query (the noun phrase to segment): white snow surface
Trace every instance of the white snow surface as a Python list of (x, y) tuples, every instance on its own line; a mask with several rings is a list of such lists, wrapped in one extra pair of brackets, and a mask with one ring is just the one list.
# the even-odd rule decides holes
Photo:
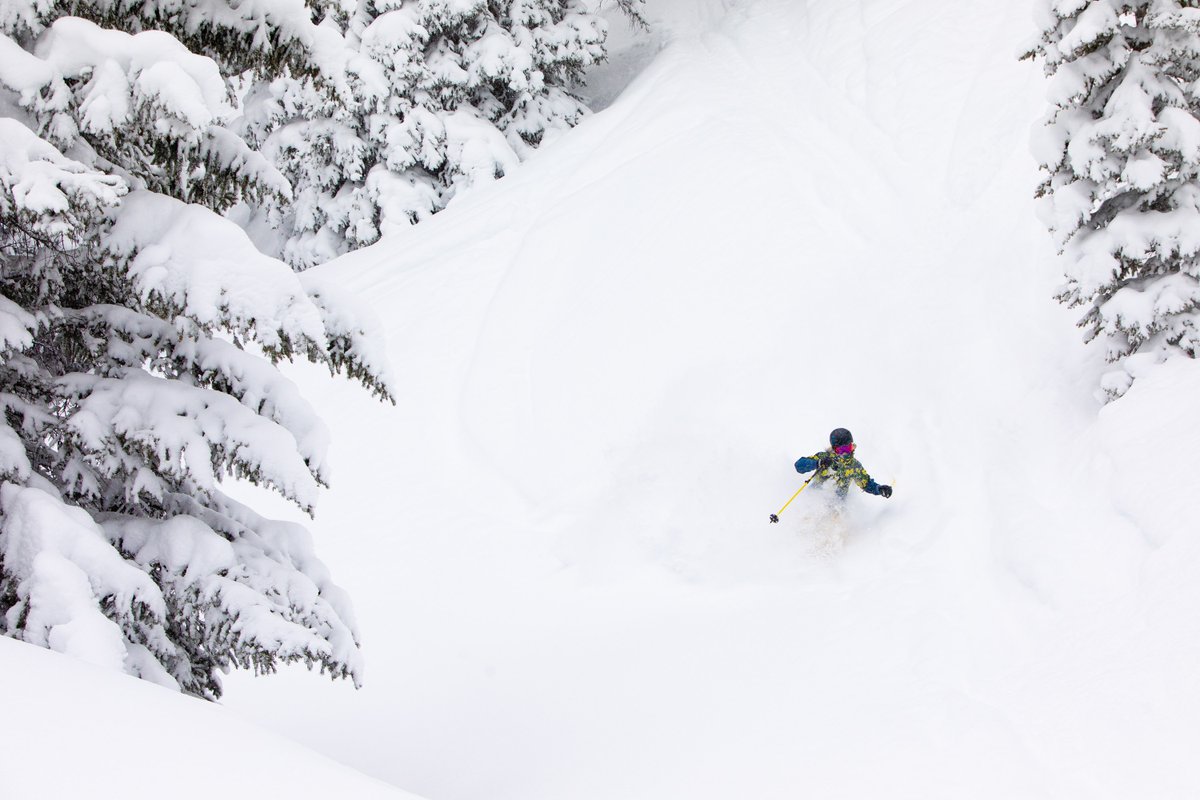
[[(1122, 401), (1102, 409), (1092, 395), (1104, 366), (1072, 326), (1078, 315), (1051, 300), (1063, 268), (1034, 213), (1030, 125), (1044, 114), (1047, 85), (1038, 67), (1013, 57), (1034, 29), (1028, 4), (888, 0), (709, 2), (651, 4), (650, 15), (671, 25), (662, 54), (613, 103), (501, 182), (458, 199), (435, 219), (326, 267), (375, 304), (387, 327), (400, 405), (381, 409), (349, 387), (326, 389), (316, 405), (332, 415), (334, 486), (317, 513), (317, 544), (355, 601), (365, 639), (366, 687), (355, 695), (297, 672), (251, 686), (234, 681), (228, 703), (364, 771), (437, 800), (916, 798), (1180, 798), (1200, 795), (1200, 682), (1200, 511), (1198, 497), (1200, 372), (1192, 362), (1149, 367)], [(890, 502), (856, 493), (840, 521), (829, 519), (819, 493), (803, 492), (777, 526), (766, 522), (801, 483), (791, 463), (822, 448), (834, 426), (851, 428), (868, 471), (897, 488)]]
[[(1100, 409), (1092, 394), (1104, 366), (1051, 298), (1062, 270), (1033, 211), (1030, 126), (1046, 109), (1041, 70), (1012, 56), (1033, 29), (1029, 4), (880, 0), (661, 0), (648, 6), (666, 47), (614, 102), (501, 181), (457, 198), (441, 215), (323, 268), (323, 276), (364, 297), (384, 319), (399, 404), (394, 408), (306, 366), (292, 374), (330, 424), (333, 489), (322, 496), (315, 527), (316, 549), (354, 599), (368, 666), (361, 692), (295, 669), (268, 680), (232, 675), (225, 704), (364, 772), (435, 800), (930, 798), (1185, 798), (1200, 795), (1200, 579), (1198, 368), (1190, 361), (1148, 366), (1121, 401)], [(802, 482), (791, 463), (822, 448), (832, 427), (850, 427), (872, 476), (897, 488), (891, 501), (857, 494), (836, 521), (810, 488), (772, 526), (766, 522)], [(225, 732), (217, 740), (238, 756), (246, 738)], [(276, 777), (304, 781), (299, 759)], [(371, 796), (348, 782), (338, 796)]]
[(9, 732), (0, 751), (0, 796), (7, 798), (90, 798), (94, 800), (130, 800), (166, 797), (190, 800), (218, 797), (290, 797), (311, 800), (349, 796), (359, 800), (419, 800), (413, 796), (363, 775), (247, 721), (240, 720), (209, 702), (187, 697), (115, 671), (101, 669), (22, 642), (0, 637), (0, 663), (4, 664), (0, 696)]

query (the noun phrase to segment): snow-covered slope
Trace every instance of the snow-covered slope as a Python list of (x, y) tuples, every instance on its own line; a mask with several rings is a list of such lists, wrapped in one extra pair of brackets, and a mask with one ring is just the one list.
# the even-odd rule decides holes
[[(318, 547), (355, 601), (366, 637), (367, 688), (357, 693), (300, 673), (233, 687), (228, 702), (362, 770), (438, 800), (638, 798), (1168, 798), (1200, 793), (1200, 683), (1200, 511), (1197, 499), (1200, 375), (1193, 364), (1173, 364), (1143, 378), (1123, 401), (1100, 412), (1090, 394), (1100, 367), (1052, 296), (1058, 272), (1032, 211), (1029, 125), (1042, 112), (1042, 76), (1013, 55), (1032, 28), (1026, 3), (946, 3), (933, 0), (704, 0), (651, 6), (674, 26), (668, 47), (611, 106), (500, 183), (467, 196), (421, 227), (327, 267), (373, 303), (385, 320), (400, 396), (397, 409), (376, 406), (351, 387), (317, 388), (334, 427), (334, 486), (318, 510)], [(766, 520), (800, 484), (791, 462), (820, 448), (833, 426), (854, 430), (866, 468), (897, 489), (892, 501), (854, 495), (847, 520), (832, 525), (817, 493), (803, 493), (776, 527)]]
[(27, 644), (0, 637), (0, 663), (3, 667), (0, 696), (6, 734), (0, 752), (0, 798), (78, 798), (136, 800), (143, 798), (284, 797), (310, 799), (337, 797), (388, 800), (418, 800), (413, 796), (376, 781), (234, 716), (217, 706)]

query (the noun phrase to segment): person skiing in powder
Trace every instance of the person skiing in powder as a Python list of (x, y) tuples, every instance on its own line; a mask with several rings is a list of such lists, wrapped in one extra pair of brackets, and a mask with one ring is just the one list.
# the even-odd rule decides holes
[(830, 448), (810, 457), (802, 457), (794, 464), (798, 473), (805, 473), (817, 470), (812, 479), (819, 485), (831, 480), (835, 482), (837, 494), (842, 497), (846, 496), (851, 483), (855, 483), (864, 491), (869, 494), (890, 498), (892, 494), (892, 487), (888, 485), (879, 485), (871, 478), (862, 465), (853, 455), (856, 447), (849, 429), (837, 428), (830, 433)]

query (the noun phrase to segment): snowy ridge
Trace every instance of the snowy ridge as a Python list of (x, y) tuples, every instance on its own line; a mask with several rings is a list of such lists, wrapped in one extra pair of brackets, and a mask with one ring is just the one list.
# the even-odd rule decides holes
[[(1200, 425), (1180, 408), (1200, 387), (1194, 364), (1169, 364), (1140, 377), (1125, 399), (1099, 413), (1089, 393), (1103, 365), (1079, 342), (1072, 315), (1051, 302), (1059, 270), (1033, 213), (1029, 124), (1044, 108), (1042, 75), (1012, 57), (1032, 28), (1025, 4), (950, 7), (932, 1), (758, 2), (660, 5), (681, 25), (668, 47), (616, 102), (496, 185), (479, 189), (417, 228), (325, 267), (373, 302), (387, 326), (399, 408), (377, 408), (348, 388), (311, 392), (332, 420), (337, 483), (318, 511), (318, 534), (331, 567), (357, 602), (369, 666), (366, 689), (354, 695), (293, 675), (233, 690), (230, 701), (367, 772), (435, 798), (707, 798), (712, 797), (1075, 798), (1188, 797), (1198, 786), (1200, 693), (1190, 673), (1200, 651), (1196, 492)], [(803, 494), (777, 527), (765, 521), (800, 484), (790, 465), (841, 424), (854, 431), (867, 470), (898, 487), (891, 502), (856, 495), (841, 526), (831, 526), (816, 493)]]

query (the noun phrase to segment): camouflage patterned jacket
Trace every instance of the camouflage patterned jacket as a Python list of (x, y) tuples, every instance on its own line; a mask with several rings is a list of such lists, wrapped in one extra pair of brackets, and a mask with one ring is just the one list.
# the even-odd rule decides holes
[[(835, 483), (837, 494), (844, 496), (848, 491), (851, 483), (857, 484), (861, 489), (869, 494), (880, 495), (879, 485), (869, 475), (861, 463), (850, 453), (838, 455), (830, 449), (809, 457), (800, 458), (795, 465), (797, 472), (803, 473), (818, 470), (812, 479), (815, 484), (822, 484), (832, 479)], [(819, 459), (827, 454), (832, 461), (828, 468), (819, 469)]]

